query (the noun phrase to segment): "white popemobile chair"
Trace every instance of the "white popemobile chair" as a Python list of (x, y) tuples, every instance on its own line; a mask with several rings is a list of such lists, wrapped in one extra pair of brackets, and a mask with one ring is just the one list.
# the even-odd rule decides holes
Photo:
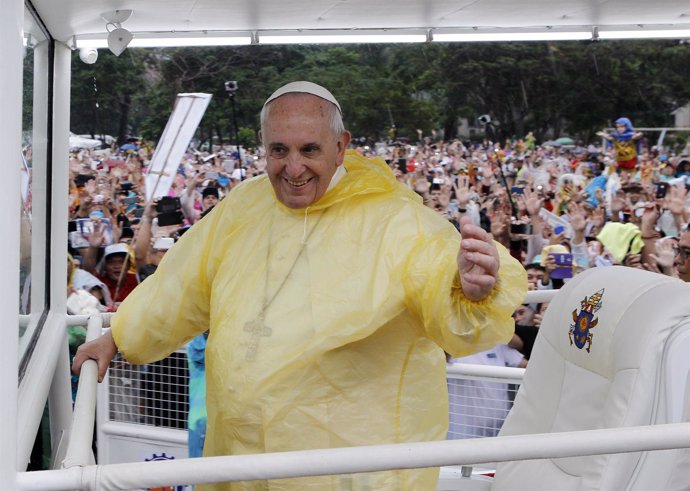
[[(593, 268), (569, 280), (549, 305), (514, 405), (505, 422), (499, 436), (574, 431), (685, 422), (690, 420), (690, 284), (661, 275), (626, 267)], [(588, 490), (613, 491), (690, 490), (690, 450), (682, 449), (580, 457), (507, 462), (498, 464), (494, 481), (479, 485), (494, 491), (583, 491)], [(445, 479), (443, 471), (438, 490), (479, 489), (478, 482), (463, 486), (469, 479)]]

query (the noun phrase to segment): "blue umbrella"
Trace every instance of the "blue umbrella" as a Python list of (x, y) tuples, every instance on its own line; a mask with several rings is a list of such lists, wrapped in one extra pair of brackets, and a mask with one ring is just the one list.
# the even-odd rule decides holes
[(136, 145), (133, 143), (127, 143), (118, 148), (123, 151), (133, 150), (137, 150), (137, 145)]
[(555, 142), (561, 145), (574, 145), (575, 143), (573, 139), (568, 137), (563, 137), (556, 139)]

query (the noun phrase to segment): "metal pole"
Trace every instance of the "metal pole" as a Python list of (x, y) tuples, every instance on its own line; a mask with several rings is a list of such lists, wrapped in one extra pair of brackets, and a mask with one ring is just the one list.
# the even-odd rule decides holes
[[(46, 281), (50, 280), (49, 309), (56, 314), (62, 316), (66, 313), (67, 249), (68, 193), (63, 184), (69, 180), (68, 166), (70, 114), (71, 56), (71, 49), (63, 43), (57, 41), (54, 45), (53, 109), (52, 162), (50, 173), (52, 192), (48, 195), (51, 200), (49, 204), (51, 214), (49, 235), (50, 253), (49, 274), (46, 275)], [(50, 349), (57, 351), (53, 377), (48, 398), (50, 418), (51, 450), (51, 460), (55, 460), (62, 441), (71, 425), (72, 417), (72, 398), (67, 331), (62, 326), (61, 335)], [(64, 318), (60, 319), (64, 326)], [(46, 338), (48, 333), (42, 333)]]
[[(66, 326), (79, 326), (86, 325), (93, 316), (85, 315), (66, 315)], [(99, 315), (103, 321), (102, 327), (110, 327), (110, 321), (114, 313), (100, 313)]]
[(230, 98), (234, 129), (235, 143), (238, 153), (238, 157), (241, 163), (241, 147), (239, 141), (239, 131), (236, 116), (235, 96), (238, 89), (238, 85), (236, 81), (227, 81), (224, 83), (226, 92)]
[(233, 119), (235, 143), (237, 147), (239, 152), (238, 126), (236, 117), (236, 113), (235, 100), (234, 94), (231, 94), (230, 97), (232, 107)]
[(238, 159), (241, 167), (241, 147), (238, 134), (238, 125), (236, 116), (235, 97), (235, 93), (229, 94), (231, 102), (232, 108), (235, 142), (237, 150), (238, 155)]
[(18, 349), (19, 332), (18, 328), (19, 302), (20, 219), (21, 213), (20, 179), (22, 134), (22, 87), (24, 2), (19, 0), (9, 0), (3, 3), (3, 12), (0, 16), (0, 73), (0, 106), (2, 110), (0, 121), (0, 145), (7, 154), (7, 163), (4, 167), (3, 176), (5, 184), (3, 194), (3, 212), (0, 216), (0, 229), (6, 232), (4, 239), (0, 245), (0, 270), (3, 276), (0, 299), (0, 331), (2, 338), (0, 345), (0, 362), (2, 366), (2, 376), (0, 380), (0, 392), (4, 400), (0, 407), (0, 433), (4, 442), (0, 447), (0, 489), (14, 489), (17, 467), (17, 454), (16, 443), (17, 435)]
[(465, 363), (455, 363), (447, 365), (447, 378), (458, 378), (472, 380), (477, 380), (507, 383), (521, 383), (524, 377), (525, 369), (521, 368), (503, 366), (477, 365)]
[(18, 474), (18, 489), (25, 491), (60, 491), (78, 488), (93, 489), (125, 489), (146, 488), (187, 484), (247, 481), (312, 476), (335, 475), (398, 469), (407, 469), (521, 460), (556, 458), (669, 449), (690, 448), (690, 423), (675, 424), (487, 438), (385, 445), (247, 455), (213, 457), (82, 467), (80, 473), (75, 473), (78, 467), (62, 471), (41, 471)]
[[(98, 380), (98, 368), (95, 360), (88, 360), (83, 363), (79, 380), (77, 393), (66, 455), (62, 463), (62, 468), (68, 468), (76, 466), (84, 466), (95, 462), (91, 446), (94, 428), (96, 404), (96, 396)], [(86, 340), (88, 342), (96, 339), (101, 335), (103, 320), (98, 314), (89, 318)]]

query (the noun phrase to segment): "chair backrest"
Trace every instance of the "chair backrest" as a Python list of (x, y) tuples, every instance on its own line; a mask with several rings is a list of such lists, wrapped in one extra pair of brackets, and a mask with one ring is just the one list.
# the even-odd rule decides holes
[[(688, 377), (690, 370), (690, 284), (661, 275), (626, 267), (607, 267), (588, 270), (567, 282), (548, 307), (521, 387), (500, 435), (531, 434), (635, 426), (688, 421)], [(510, 462), (498, 466), (492, 490), (560, 490), (598, 490), (603, 491), (688, 489), (690, 479), (678, 479), (677, 473), (682, 471), (687, 478), (688, 450), (667, 450), (663, 451)]]

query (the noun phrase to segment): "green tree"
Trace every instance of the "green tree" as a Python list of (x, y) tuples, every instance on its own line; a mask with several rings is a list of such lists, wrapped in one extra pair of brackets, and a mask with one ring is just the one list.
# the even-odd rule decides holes
[[(375, 140), (386, 138), (388, 128), (395, 123), (398, 134), (416, 141), (418, 128), (427, 136), (433, 129), (442, 129), (446, 140), (455, 137), (460, 118), (467, 118), (473, 125), (479, 115), (488, 113), (500, 124), (503, 137), (520, 137), (532, 130), (540, 140), (565, 134), (588, 141), (595, 132), (621, 115), (629, 116), (637, 126), (671, 125), (671, 111), (690, 102), (688, 54), (690, 46), (671, 41), (524, 43), (441, 43), (408, 45), (274, 46), (172, 48), (149, 50), (129, 49), (118, 58), (103, 50), (96, 65), (73, 64), (72, 116), (73, 130), (85, 133), (112, 133), (120, 136), (138, 132), (155, 142), (167, 123), (177, 92), (204, 92), (214, 95), (197, 132), (199, 141), (222, 143), (235, 141), (235, 118), (242, 133), (241, 142), (260, 130), (259, 113), (264, 100), (277, 87), (289, 81), (310, 80), (330, 88), (343, 106), (345, 123), (356, 139)], [(234, 96), (235, 115), (223, 82), (234, 79), (239, 87)]]

